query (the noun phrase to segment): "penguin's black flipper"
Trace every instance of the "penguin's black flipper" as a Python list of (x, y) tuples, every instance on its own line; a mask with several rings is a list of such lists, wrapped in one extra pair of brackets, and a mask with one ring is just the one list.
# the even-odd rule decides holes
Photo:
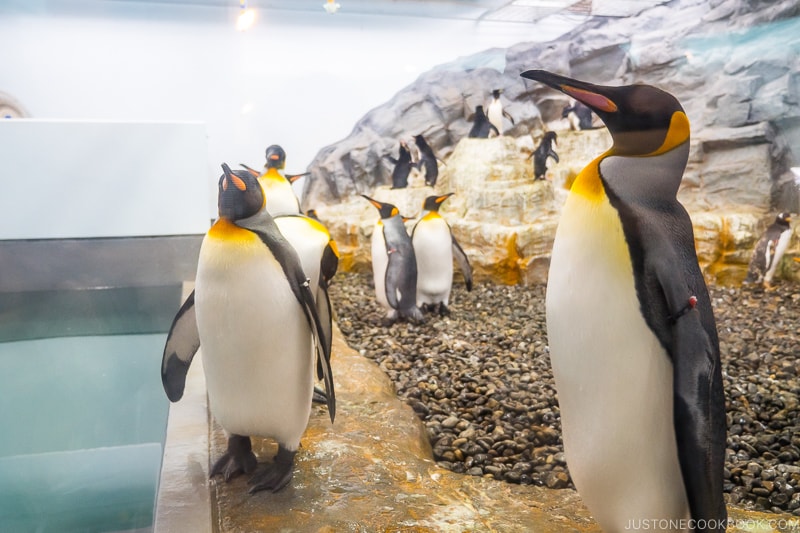
[(173, 321), (168, 335), (163, 354), (161, 372), (163, 386), (169, 400), (175, 402), (181, 399), (184, 391), (186, 377), (190, 364), (200, 345), (199, 334), (197, 326), (194, 299), (195, 294), (193, 290), (180, 308)]
[(488, 124), (489, 128), (489, 132), (488, 131), (486, 136), (488, 139), (488, 133), (492, 131), (494, 131), (494, 132), (496, 136), (500, 136), (501, 135), (497, 127), (490, 123)]
[[(237, 221), (237, 225), (254, 232), (269, 249), (282, 268), (289, 284), (307, 319), (313, 336), (316, 338), (317, 354), (321, 367), (325, 389), (327, 394), (327, 406), (332, 423), (335, 417), (335, 395), (332, 371), (330, 364), (330, 344), (317, 311), (315, 299), (296, 252), (280, 232), (271, 217), (264, 211), (262, 216), (253, 221)], [(259, 229), (253, 229), (256, 224)]]
[[(324, 338), (320, 340), (326, 344), (323, 353), (327, 353), (329, 359), (332, 348), (332, 314), (330, 301), (326, 286), (320, 281), (315, 299), (317, 312), (319, 317), (323, 332)], [(317, 378), (321, 380), (324, 379), (325, 371), (323, 367), (323, 363), (318, 357), (317, 364)], [(330, 366), (329, 360), (327, 365)]]
[(515, 122), (512, 116), (504, 109), (502, 112), (503, 116), (504, 116), (510, 121), (512, 125), (515, 125)]
[(473, 281), (472, 274), (472, 270), (467, 256), (454, 237), (451, 232), (453, 255), (465, 279), (466, 287), (468, 291), (472, 290)]
[(674, 269), (675, 262), (662, 261), (656, 268), (656, 275), (670, 312), (671, 336), (668, 349), (673, 365), (673, 423), (675, 430), (680, 465), (692, 518), (705, 523), (722, 524), (721, 529), (712, 528), (701, 531), (724, 531), (726, 512), (722, 489), (726, 431), (726, 419), (718, 342), (709, 297), (701, 274), (697, 273), (691, 286), (679, 270)]
[(554, 159), (557, 164), (559, 162), (559, 158), (557, 153), (552, 149), (550, 149), (548, 153), (548, 156)]

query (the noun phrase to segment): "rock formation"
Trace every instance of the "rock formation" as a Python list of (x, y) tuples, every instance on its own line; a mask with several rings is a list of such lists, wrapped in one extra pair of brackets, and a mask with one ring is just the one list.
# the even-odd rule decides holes
[[(457, 192), (444, 211), (462, 244), (482, 256), (477, 270), (511, 282), (542, 280), (564, 187), (589, 159), (608, 147), (601, 134), (590, 130), (569, 135), (560, 111), (569, 102), (564, 95), (519, 77), (520, 71), (539, 67), (601, 84), (648, 83), (670, 90), (682, 103), (693, 125), (691, 156), (679, 197), (693, 217), (700, 260), (710, 277), (724, 283), (741, 281), (754, 242), (777, 210), (800, 211), (799, 195), (788, 168), (800, 162), (800, 39), (800, 4), (795, 0), (673, 0), (624, 19), (594, 17), (565, 36), (547, 43), (523, 43), (507, 49), (494, 49), (435, 68), (357, 122), (351, 136), (322, 150), (309, 167), (312, 175), (305, 197), (306, 206), (325, 207), (331, 224), (340, 227), (336, 204), (349, 204), (352, 196), (363, 191), (406, 208), (405, 214), (415, 214), (427, 193), (424, 187), (406, 193), (408, 200), (383, 196), (372, 191), (390, 182), (391, 169), (383, 158), (398, 142), (421, 132), (441, 158), (448, 159), (437, 192)], [(478, 148), (467, 140), (469, 111), (484, 103), (493, 88), (503, 89), (502, 100), (517, 122), (502, 137)], [(525, 158), (544, 130), (557, 130), (560, 162), (548, 172), (553, 185), (531, 183)], [(798, 228), (784, 268), (784, 276), (800, 277), (791, 256), (800, 251)], [(356, 234), (333, 232), (346, 249)], [(342, 212), (352, 220), (352, 210)]]

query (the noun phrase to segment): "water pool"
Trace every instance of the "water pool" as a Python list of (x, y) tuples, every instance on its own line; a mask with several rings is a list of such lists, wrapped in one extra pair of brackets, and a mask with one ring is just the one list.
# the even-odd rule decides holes
[(0, 507), (0, 531), (29, 532), (65, 532), (148, 531), (152, 528), (156, 495), (169, 406), (160, 383), (160, 359), (168, 327), (180, 301), (180, 285), (158, 287), (0, 293)]

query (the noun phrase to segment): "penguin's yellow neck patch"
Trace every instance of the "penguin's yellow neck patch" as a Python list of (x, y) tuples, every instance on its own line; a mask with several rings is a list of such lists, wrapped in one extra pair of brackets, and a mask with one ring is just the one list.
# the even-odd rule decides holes
[(672, 115), (668, 131), (663, 143), (660, 147), (646, 156), (656, 156), (667, 152), (682, 144), (688, 140), (690, 136), (690, 124), (687, 116), (683, 112), (677, 111)]
[(433, 220), (439, 218), (441, 218), (441, 215), (437, 212), (433, 211), (429, 211), (421, 220), (422, 221), (428, 221)]
[(285, 178), (280, 174), (276, 168), (269, 168), (261, 177), (260, 179), (267, 180), (276, 180), (285, 181)]
[(579, 195), (591, 201), (598, 202), (605, 198), (605, 191), (599, 175), (599, 162), (610, 152), (606, 152), (587, 165), (576, 177), (571, 188), (571, 193)]
[(221, 218), (209, 229), (208, 236), (211, 238), (242, 243), (253, 242), (260, 241), (259, 237), (253, 232), (240, 227), (228, 220)]

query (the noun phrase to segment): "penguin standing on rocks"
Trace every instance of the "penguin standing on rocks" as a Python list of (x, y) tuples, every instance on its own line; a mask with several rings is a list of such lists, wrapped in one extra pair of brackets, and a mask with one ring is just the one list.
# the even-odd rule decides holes
[(792, 232), (790, 227), (791, 217), (790, 213), (782, 212), (777, 215), (774, 222), (770, 225), (758, 241), (752, 255), (745, 283), (762, 283), (767, 288), (771, 287), (771, 283), (778, 266), (789, 244)]
[(402, 316), (417, 322), (422, 320), (422, 315), (416, 304), (417, 268), (416, 260), (411, 240), (406, 230), (403, 219), (396, 206), (361, 195), (379, 210), (380, 218), (376, 223), (371, 240), (371, 254), (374, 282), (377, 300), (387, 311), (385, 324), (390, 325)]
[(556, 143), (557, 135), (554, 131), (546, 131), (538, 146), (531, 155), (533, 159), (534, 173), (535, 180), (544, 180), (547, 169), (547, 158), (553, 158), (557, 164), (559, 160), (558, 155), (553, 148), (553, 144)]
[(413, 164), (411, 153), (406, 142), (401, 140), (399, 144), (399, 150), (397, 159), (389, 155), (384, 156), (391, 161), (394, 166), (392, 173), (392, 189), (399, 189), (408, 187), (408, 178), (412, 168)]
[(425, 199), (421, 218), (414, 227), (411, 238), (416, 258), (418, 275), (416, 297), (417, 307), (435, 310), (441, 315), (447, 314), (453, 276), (453, 259), (455, 258), (464, 277), (467, 290), (472, 291), (472, 271), (468, 258), (456, 240), (448, 223), (438, 212), (442, 203), (454, 193), (438, 196), (430, 196)]
[(222, 474), (226, 482), (238, 474), (255, 472), (257, 464), (250, 440), (251, 435), (272, 438), (278, 442), (278, 452), (272, 463), (250, 478), (251, 493), (262, 490), (279, 491), (292, 479), (294, 459), (310, 415), (314, 377), (314, 345), (324, 376), (327, 405), (332, 422), (335, 416), (335, 395), (324, 329), (318, 316), (310, 282), (304, 273), (298, 254), (286, 240), (265, 208), (265, 198), (258, 180), (247, 171), (233, 171), (223, 163), (224, 173), (219, 182), (219, 218), (205, 236), (200, 251), (195, 288), (176, 315), (167, 339), (162, 360), (162, 380), (168, 399), (176, 402), (182, 397), (188, 368), (196, 351), (202, 345), (210, 412), (228, 435), (227, 452), (215, 462), (210, 471), (211, 476)]
[(503, 117), (507, 118), (513, 126), (515, 123), (513, 117), (505, 110), (500, 99), (501, 89), (494, 89), (492, 92), (492, 99), (488, 107), (487, 113), (487, 117), (489, 121), (496, 129), (499, 135), (502, 135), (504, 130), (503, 125)]
[(500, 133), (498, 129), (493, 123), (492, 125), (485, 113), (482, 105), (476, 105), (475, 112), (473, 118), (473, 125), (468, 135), (469, 138), (488, 138), (492, 132), (499, 137)]
[(664, 520), (671, 531), (724, 532), (727, 514), (723, 496), (723, 472), (726, 443), (726, 421), (717, 330), (709, 296), (697, 259), (690, 217), (676, 198), (689, 153), (689, 121), (678, 101), (670, 94), (649, 85), (611, 87), (591, 84), (540, 70), (530, 70), (521, 75), (545, 84), (585, 103), (606, 123), (614, 144), (579, 173), (564, 206), (553, 246), (546, 298), (546, 317), (551, 360), (561, 413), (566, 460), (574, 482), (585, 503), (605, 532), (639, 528), (647, 521)]
[(438, 159), (433, 150), (421, 134), (414, 136), (414, 140), (419, 152), (420, 156), (419, 160), (416, 164), (417, 169), (425, 168), (424, 174), (425, 184), (431, 187), (435, 187), (438, 177)]

